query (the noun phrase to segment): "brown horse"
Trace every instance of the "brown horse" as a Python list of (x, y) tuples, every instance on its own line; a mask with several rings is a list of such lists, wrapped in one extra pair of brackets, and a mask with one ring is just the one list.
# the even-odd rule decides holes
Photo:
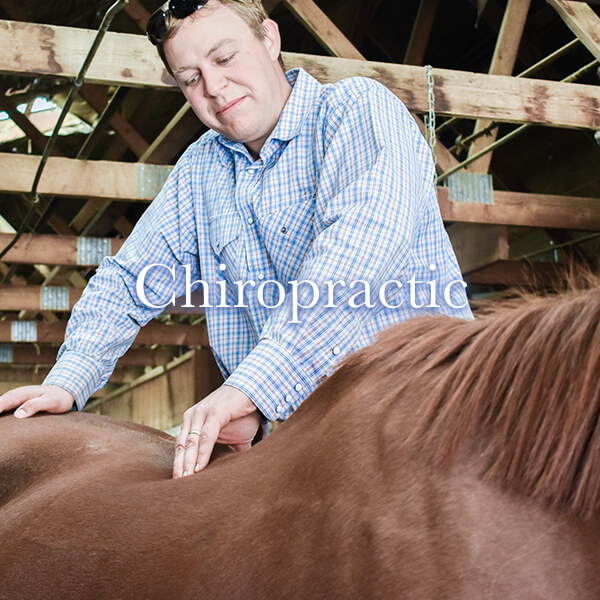
[(596, 289), (559, 300), (538, 300), (469, 322), (436, 317), (413, 320), (387, 331), (378, 342), (348, 359), (279, 430), (247, 452), (218, 459), (197, 475), (171, 480), (173, 438), (150, 429), (85, 414), (36, 417), (20, 421), (9, 416), (0, 418), (0, 598), (10, 600), (233, 599), (436, 599), (579, 599), (600, 599), (600, 295)]

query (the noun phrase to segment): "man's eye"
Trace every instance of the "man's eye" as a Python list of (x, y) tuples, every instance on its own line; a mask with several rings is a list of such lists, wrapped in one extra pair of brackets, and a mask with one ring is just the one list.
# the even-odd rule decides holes
[(225, 64), (231, 60), (235, 55), (235, 53), (234, 53), (222, 58), (220, 58), (217, 62), (220, 64)]
[(195, 85), (198, 81), (199, 79), (199, 75), (195, 75), (195, 76), (186, 81), (185, 84), (187, 86), (191, 86)]

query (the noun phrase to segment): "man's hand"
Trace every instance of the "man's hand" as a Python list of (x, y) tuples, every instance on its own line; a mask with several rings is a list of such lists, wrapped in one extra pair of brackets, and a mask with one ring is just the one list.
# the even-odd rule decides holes
[(204, 468), (208, 463), (215, 443), (227, 444), (236, 452), (249, 448), (257, 432), (260, 422), (259, 414), (256, 407), (244, 393), (232, 386), (222, 385), (222, 386), (184, 412), (181, 431), (177, 438), (173, 472), (173, 478), (189, 475)]
[(51, 413), (62, 413), (70, 411), (73, 406), (74, 398), (69, 392), (59, 386), (51, 385), (36, 385), (34, 386), (25, 386), (11, 390), (0, 396), (0, 413), (13, 409), (17, 409), (13, 416), (20, 418), (28, 417), (38, 412), (43, 411)]

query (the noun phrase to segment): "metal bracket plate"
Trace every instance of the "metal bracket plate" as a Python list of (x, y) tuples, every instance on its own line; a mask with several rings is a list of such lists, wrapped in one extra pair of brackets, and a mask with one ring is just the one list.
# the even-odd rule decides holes
[(489, 204), (494, 204), (492, 176), (488, 174), (475, 173), (460, 171), (448, 177), (447, 184), (449, 191), (449, 199), (455, 202)]

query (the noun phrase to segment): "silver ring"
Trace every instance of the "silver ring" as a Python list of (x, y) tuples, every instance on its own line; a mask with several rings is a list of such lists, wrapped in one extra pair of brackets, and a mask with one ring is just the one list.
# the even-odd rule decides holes
[(191, 434), (198, 435), (200, 437), (201, 437), (205, 434), (203, 434), (199, 431), (195, 430), (191, 430), (188, 435), (193, 435)]

